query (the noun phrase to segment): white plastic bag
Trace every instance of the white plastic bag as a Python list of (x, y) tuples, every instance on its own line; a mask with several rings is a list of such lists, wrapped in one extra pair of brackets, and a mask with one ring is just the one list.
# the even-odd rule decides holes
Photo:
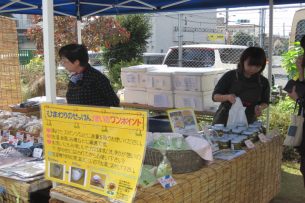
[(248, 123), (247, 118), (245, 112), (246, 107), (244, 107), (239, 97), (238, 98), (237, 96), (236, 101), (231, 107), (229, 111), (229, 114), (227, 122), (227, 126), (230, 127), (236, 127), (238, 123), (239, 124), (243, 124), (247, 126), (248, 126)]
[(285, 139), (283, 144), (286, 146), (290, 146), (297, 147), (301, 145), (303, 134), (303, 126), (304, 118), (300, 115), (291, 115), (291, 120), (287, 135)]

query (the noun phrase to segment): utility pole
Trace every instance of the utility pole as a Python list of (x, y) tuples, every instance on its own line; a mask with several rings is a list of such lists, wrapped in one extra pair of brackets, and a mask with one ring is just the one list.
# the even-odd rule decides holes
[(229, 41), (228, 36), (229, 36), (228, 29), (229, 16), (229, 12), (228, 8), (226, 8), (226, 12), (225, 23), (225, 44), (228, 44), (228, 39)]
[(259, 26), (259, 46), (262, 48), (264, 48), (264, 44), (265, 28), (265, 13), (266, 9), (265, 8), (261, 8), (263, 9), (260, 9), (260, 13)]
[(183, 53), (182, 46), (183, 42), (181, 41), (183, 41), (182, 28), (182, 22), (183, 14), (178, 14), (178, 30), (179, 28), (178, 35), (178, 66), (181, 67), (182, 67), (182, 51)]

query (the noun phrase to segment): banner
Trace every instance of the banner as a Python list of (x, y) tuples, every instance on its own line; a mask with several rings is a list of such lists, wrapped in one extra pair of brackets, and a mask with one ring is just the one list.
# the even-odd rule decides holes
[(147, 127), (147, 112), (106, 108), (86, 107), (50, 104), (42, 104), (41, 108), (42, 114), (46, 167), (46, 179), (80, 188), (104, 195), (125, 202), (131, 202), (136, 192), (136, 185), (141, 173), (142, 161), (144, 157)]

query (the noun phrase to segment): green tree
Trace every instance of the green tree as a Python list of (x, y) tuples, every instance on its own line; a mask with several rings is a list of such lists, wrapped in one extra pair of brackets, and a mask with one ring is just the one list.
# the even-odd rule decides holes
[(130, 34), (129, 40), (119, 43), (108, 48), (105, 48), (104, 53), (104, 59), (107, 65), (110, 58), (114, 58), (116, 63), (118, 63), (121, 61), (130, 61), (137, 58), (141, 58), (142, 54), (146, 50), (147, 40), (151, 35), (150, 30), (151, 27), (149, 22), (149, 18), (145, 15), (125, 15), (117, 17), (117, 19), (121, 26), (127, 30)]
[(298, 71), (296, 65), (296, 61), (297, 57), (303, 54), (303, 50), (300, 45), (300, 42), (295, 42), (293, 46), (289, 48), (288, 52), (285, 53), (281, 56), (283, 56), (282, 63), (282, 67), (284, 68), (288, 75), (289, 79), (294, 79), (298, 78)]
[(242, 32), (236, 32), (238, 33), (234, 34), (232, 44), (235, 45), (239, 45), (248, 46), (253, 45), (251, 46), (255, 45), (254, 37), (246, 33)]
[(121, 65), (130, 63), (134, 65), (136, 60), (139, 64), (142, 60), (142, 53), (146, 51), (147, 40), (151, 35), (150, 31), (151, 27), (148, 16), (144, 15), (125, 15), (117, 17), (117, 19), (121, 26), (127, 30), (130, 34), (129, 40), (119, 43), (108, 48), (105, 47), (103, 51), (103, 57), (104, 63), (108, 67), (109, 71), (109, 76), (113, 85), (118, 87), (121, 86), (120, 77), (119, 79)]

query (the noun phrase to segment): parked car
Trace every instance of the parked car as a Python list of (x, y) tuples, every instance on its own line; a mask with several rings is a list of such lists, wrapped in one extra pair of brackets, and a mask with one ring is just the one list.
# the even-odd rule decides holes
[[(246, 46), (234, 45), (212, 44), (196, 44), (192, 45), (186, 45), (182, 46), (182, 61), (180, 67), (197, 68), (213, 68), (225, 69), (229, 70), (236, 69), (241, 55), (243, 51), (247, 48)], [(164, 59), (162, 64), (171, 67), (179, 67), (178, 46), (174, 46), (169, 49)], [(268, 70), (267, 65), (263, 73), (264, 77), (268, 77)], [(272, 84), (274, 84), (274, 76), (272, 76)]]
[(167, 53), (150, 53), (146, 52), (148, 53), (143, 53), (143, 60), (144, 64), (162, 64), (163, 61), (166, 54)]
[[(102, 56), (103, 58), (102, 52), (94, 52), (90, 51), (88, 52), (89, 60), (89, 64), (94, 68), (97, 70), (98, 70), (103, 73), (106, 73), (107, 71), (106, 67), (103, 65), (102, 60)], [(59, 72), (65, 71), (65, 68), (63, 66), (59, 65), (57, 68)]]
[[(210, 44), (196, 44), (194, 45), (184, 45), (182, 48), (182, 60), (181, 67), (197, 68), (212, 67), (226, 69), (235, 69), (238, 62), (241, 54), (247, 47), (245, 46), (232, 45)], [(172, 67), (179, 67), (178, 48), (179, 47), (175, 46), (170, 48), (167, 53), (163, 62), (163, 64)]]

